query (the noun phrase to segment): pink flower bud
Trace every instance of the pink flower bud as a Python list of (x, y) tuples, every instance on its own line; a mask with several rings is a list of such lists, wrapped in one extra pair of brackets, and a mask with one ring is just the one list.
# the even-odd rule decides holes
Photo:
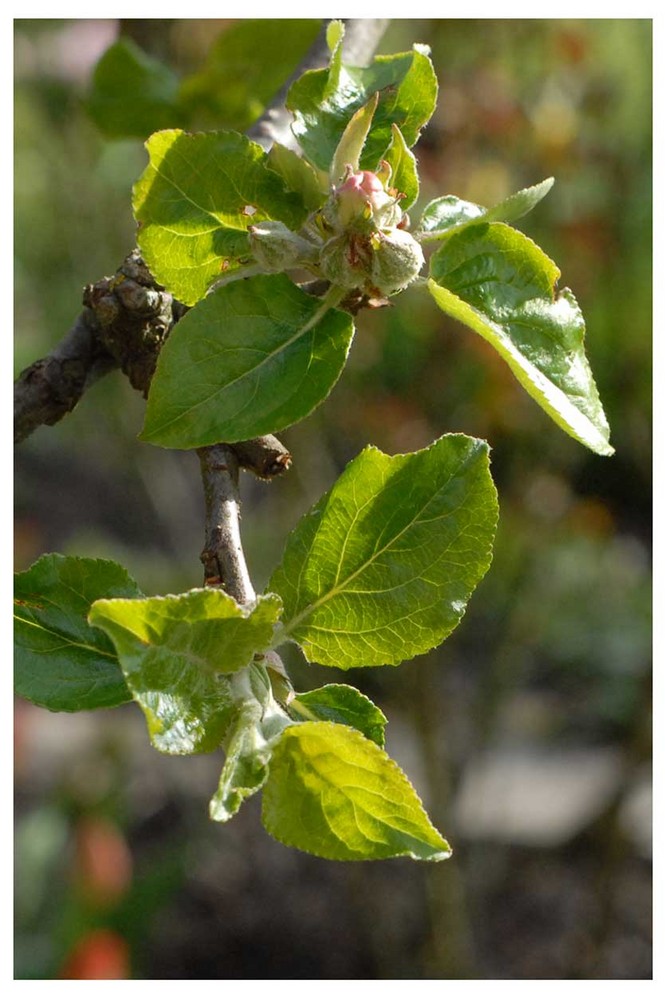
[(360, 171), (355, 173), (351, 173), (335, 191), (335, 197), (337, 212), (337, 219), (342, 228), (357, 220), (364, 219), (371, 219), (377, 224), (384, 224), (387, 211), (391, 215), (390, 222), (394, 224), (392, 216), (396, 207), (394, 200), (386, 191), (379, 177), (371, 171)]
[(350, 191), (356, 191), (363, 192), (368, 199), (375, 193), (384, 191), (383, 186), (377, 175), (370, 171), (360, 171), (349, 176), (338, 190), (339, 192)]

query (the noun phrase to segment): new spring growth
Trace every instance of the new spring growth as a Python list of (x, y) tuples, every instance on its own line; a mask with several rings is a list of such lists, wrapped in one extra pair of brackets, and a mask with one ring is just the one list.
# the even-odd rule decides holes
[(311, 243), (292, 231), (282, 222), (267, 220), (249, 227), (249, 239), (251, 252), (255, 260), (266, 272), (279, 273), (294, 267), (301, 266), (307, 267), (315, 263), (316, 249)]
[(417, 276), (424, 262), (423, 252), (419, 244), (404, 228), (408, 220), (400, 208), (398, 195), (387, 188), (391, 172), (389, 164), (382, 161), (378, 172), (356, 171), (349, 165), (342, 184), (333, 191), (323, 211), (323, 218), (336, 234), (326, 243), (321, 252), (321, 271), (331, 282), (349, 289), (360, 288), (372, 294), (392, 295), (408, 286)]
[(352, 165), (347, 166), (341, 184), (333, 188), (325, 205), (297, 235), (280, 221), (264, 221), (249, 227), (250, 248), (255, 261), (266, 272), (279, 273), (295, 267), (303, 267), (323, 276), (335, 286), (351, 290), (358, 289), (370, 295), (392, 295), (402, 290), (416, 278), (424, 262), (421, 246), (405, 229), (408, 219), (399, 206), (399, 195), (387, 187), (391, 174), (389, 163), (382, 161), (377, 172), (354, 170)]
[[(380, 175), (369, 171), (351, 172), (352, 168), (348, 167), (347, 176), (343, 183), (333, 194), (331, 215), (333, 224), (343, 229), (358, 223), (369, 222), (377, 227), (386, 226), (396, 226), (402, 219), (403, 214), (400, 209), (397, 198), (391, 196), (385, 188)], [(382, 167), (387, 168), (384, 174), (388, 180), (390, 174), (390, 166), (382, 160)]]

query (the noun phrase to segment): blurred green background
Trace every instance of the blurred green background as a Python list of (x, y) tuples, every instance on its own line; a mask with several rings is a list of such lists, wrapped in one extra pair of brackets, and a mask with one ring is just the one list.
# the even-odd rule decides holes
[[(418, 147), (423, 204), (447, 192), (486, 205), (553, 174), (558, 183), (534, 213), (518, 223), (559, 265), (587, 316), (587, 350), (612, 429), (613, 459), (595, 457), (550, 423), (482, 340), (443, 316), (425, 294), (410, 289), (389, 308), (361, 315), (349, 366), (326, 404), (282, 437), (294, 455), (294, 469), (270, 486), (242, 477), (244, 542), (255, 584), (264, 585), (296, 520), (368, 441), (391, 453), (422, 447), (445, 431), (463, 431), (489, 440), (502, 510), (494, 561), (458, 630), (440, 649), (401, 667), (361, 670), (352, 678), (388, 715), (388, 751), (401, 763), (456, 851), (451, 862), (430, 867), (404, 861), (336, 865), (285, 849), (262, 831), (255, 798), (228, 827), (209, 823), (206, 808), (221, 766), (220, 757), (164, 759), (148, 746), (141, 715), (134, 706), (73, 716), (53, 715), (22, 702), (16, 705), (16, 978), (275, 979), (634, 979), (651, 977), (650, 665), (651, 599), (651, 21), (625, 20), (402, 20), (391, 24), (379, 51), (401, 51), (420, 41), (430, 45), (441, 88), (438, 108)], [(135, 241), (129, 190), (147, 161), (140, 138), (106, 140), (92, 121), (87, 101), (94, 64), (120, 33), (167, 63), (187, 83), (188, 125), (246, 128), (317, 31), (317, 24), (285, 20), (267, 25), (225, 21), (20, 20), (15, 22), (15, 297), (17, 373), (62, 338), (79, 310), (82, 286), (114, 271)], [(176, 592), (201, 584), (202, 500), (196, 456), (140, 445), (142, 402), (117, 373), (99, 382), (60, 426), (40, 429), (16, 451), (16, 570), (48, 551), (114, 558), (126, 566), (146, 593)], [(348, 676), (307, 665), (293, 656), (288, 665), (300, 689)], [(261, 70), (262, 45), (279, 58), (279, 76)]]

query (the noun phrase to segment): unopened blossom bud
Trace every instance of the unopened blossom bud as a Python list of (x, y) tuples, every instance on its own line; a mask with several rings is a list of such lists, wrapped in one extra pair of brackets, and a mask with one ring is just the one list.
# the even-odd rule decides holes
[(282, 272), (295, 266), (306, 266), (313, 261), (316, 251), (312, 244), (297, 234), (288, 229), (286, 225), (278, 221), (266, 220), (249, 227), (249, 238), (251, 253), (258, 264), (268, 272)]
[(397, 225), (401, 218), (401, 212), (395, 199), (387, 193), (381, 180), (376, 174), (370, 171), (360, 171), (350, 174), (339, 187), (334, 190), (328, 214), (338, 228), (344, 229), (353, 224), (367, 222), (371, 226)]
[(334, 284), (349, 289), (362, 289), (371, 293), (377, 292), (389, 296), (407, 287), (417, 276), (424, 263), (424, 257), (420, 244), (406, 231), (392, 227), (384, 230), (375, 230), (371, 235), (355, 232), (349, 232), (335, 237), (328, 241), (321, 252), (320, 265), (323, 275)]
[(363, 287), (366, 281), (368, 271), (371, 267), (372, 250), (370, 241), (370, 237), (349, 233), (344, 233), (329, 240), (321, 251), (320, 264), (322, 275), (334, 284), (344, 288), (353, 289)]
[(375, 234), (371, 241), (373, 250), (369, 278), (370, 284), (384, 295), (389, 296), (405, 288), (416, 278), (424, 263), (424, 256), (420, 244), (406, 231), (394, 227)]

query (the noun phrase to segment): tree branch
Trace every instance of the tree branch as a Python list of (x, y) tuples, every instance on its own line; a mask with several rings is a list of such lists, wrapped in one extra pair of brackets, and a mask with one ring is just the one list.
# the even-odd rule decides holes
[(53, 425), (73, 409), (86, 390), (101, 377), (117, 367), (115, 360), (99, 345), (94, 315), (88, 310), (84, 310), (76, 319), (71, 329), (50, 355), (34, 362), (19, 375), (14, 387), (14, 415), (15, 443), (21, 442), (42, 425)]
[[(86, 390), (102, 376), (119, 367), (127, 374), (132, 385), (146, 395), (159, 349), (185, 308), (156, 283), (141, 260), (138, 251), (132, 251), (113, 277), (102, 279), (84, 290), (84, 308), (70, 330), (50, 354), (32, 364), (20, 374), (14, 386), (15, 443), (22, 441), (41, 425), (54, 425), (74, 408)], [(276, 141), (290, 146), (294, 141), (290, 128), (291, 116), (283, 105), (290, 83), (308, 69), (324, 68), (330, 55), (326, 43), (326, 21), (313, 45), (289, 80), (279, 92), (261, 117), (248, 131), (248, 135), (267, 149)], [(344, 54), (350, 63), (361, 65), (369, 61), (388, 23), (382, 19), (352, 19), (345, 22)], [(247, 464), (241, 459), (241, 464), (266, 479), (287, 469), (289, 460), (274, 463), (272, 455), (273, 440), (267, 452), (262, 453), (260, 445), (255, 443), (250, 450), (251, 456)], [(277, 441), (280, 453), (289, 454)]]
[[(49, 356), (34, 363), (19, 376), (15, 388), (16, 441), (22, 440), (42, 424), (54, 424), (73, 409), (87, 387), (101, 376), (118, 367), (128, 376), (132, 385), (147, 395), (161, 345), (187, 309), (156, 283), (137, 251), (132, 251), (116, 274), (84, 289), (84, 309), (70, 331)], [(270, 435), (232, 445), (218, 444), (198, 449), (205, 499), (205, 545), (201, 554), (205, 586), (220, 586), (241, 604), (251, 603), (256, 597), (246, 565), (240, 535), (239, 467), (243, 467), (268, 480), (288, 469), (292, 457), (276, 437)], [(295, 72), (247, 134), (267, 150), (275, 142), (294, 146), (285, 100), (290, 84), (306, 70), (326, 67), (329, 57), (325, 21), (315, 42)], [(377, 19), (356, 19), (345, 21), (344, 56), (350, 64), (362, 65), (370, 60), (389, 21)]]
[[(318, 35), (310, 49), (292, 75), (288, 79), (258, 120), (247, 131), (247, 135), (267, 150), (276, 142), (293, 149), (298, 149), (298, 144), (291, 130), (292, 115), (285, 107), (286, 97), (291, 86), (305, 71), (324, 68), (328, 63), (330, 55), (326, 39), (326, 33), (329, 20), (325, 20)], [(343, 46), (344, 59), (351, 65), (366, 65), (372, 57), (389, 22), (388, 19), (346, 19)]]
[(197, 449), (201, 467), (205, 504), (205, 545), (200, 557), (204, 567), (204, 585), (221, 587), (241, 604), (251, 603), (256, 597), (246, 564), (240, 536), (240, 503), (238, 485), (238, 461), (233, 448), (220, 444)]
[(32, 364), (19, 375), (14, 387), (15, 443), (23, 440), (41, 424), (53, 425), (73, 409), (87, 388), (103, 375), (119, 367), (127, 375), (132, 385), (146, 396), (160, 349), (173, 326), (186, 309), (156, 282), (136, 250), (128, 256), (115, 274), (86, 287), (83, 294), (84, 309), (69, 332), (48, 356)]

